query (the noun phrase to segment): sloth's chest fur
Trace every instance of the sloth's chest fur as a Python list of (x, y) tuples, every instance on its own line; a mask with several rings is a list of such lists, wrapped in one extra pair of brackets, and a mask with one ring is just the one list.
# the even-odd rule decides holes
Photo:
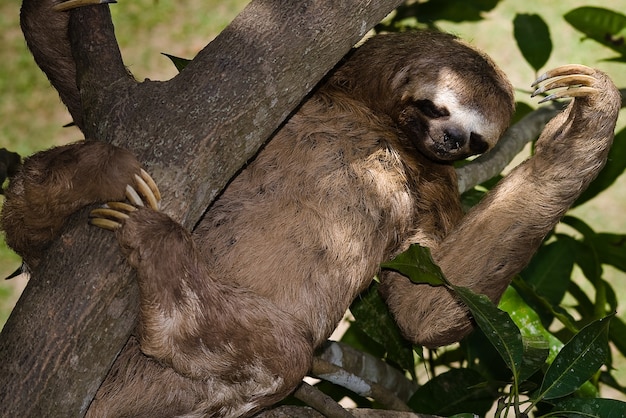
[[(266, 297), (307, 324), (308, 329), (319, 330), (315, 338), (322, 342), (332, 330), (327, 327), (340, 319), (354, 297), (368, 285), (378, 270), (379, 263), (406, 247), (410, 241), (430, 245), (436, 243), (448, 228), (449, 220), (433, 219), (447, 212), (441, 205), (456, 205), (441, 190), (441, 184), (450, 181), (448, 176), (415, 177), (398, 144), (397, 133), (372, 115), (363, 119), (363, 109), (342, 103), (343, 109), (318, 107), (316, 101), (310, 101), (286, 125), (247, 168), (234, 180), (207, 214), (196, 232), (197, 241), (222, 280), (239, 283)], [(443, 196), (439, 201), (433, 196), (424, 196), (430, 189)], [(427, 206), (420, 205), (419, 201), (429, 202)]]

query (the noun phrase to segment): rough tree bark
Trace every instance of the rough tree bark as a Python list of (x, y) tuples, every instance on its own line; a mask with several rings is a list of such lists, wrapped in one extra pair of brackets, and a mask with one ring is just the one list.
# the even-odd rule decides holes
[[(135, 82), (123, 66), (107, 6), (88, 7), (71, 11), (69, 31), (78, 71), (77, 77), (84, 108), (83, 130), (86, 137), (118, 144), (132, 150), (160, 185), (164, 194), (163, 210), (190, 229), (226, 183), (257, 150), (310, 90), (369, 29), (401, 2), (396, 0), (330, 2), (322, 0), (258, 0), (251, 3), (218, 38), (208, 45), (180, 75), (167, 82)], [(135, 323), (137, 291), (132, 275), (120, 256), (111, 235), (87, 226), (84, 212), (74, 216), (33, 277), (0, 335), (0, 408), (4, 416), (77, 416), (83, 414), (115, 357), (127, 339)]]

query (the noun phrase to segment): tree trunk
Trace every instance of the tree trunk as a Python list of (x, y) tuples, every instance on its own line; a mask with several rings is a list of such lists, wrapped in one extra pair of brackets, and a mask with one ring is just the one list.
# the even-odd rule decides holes
[[(164, 195), (163, 210), (191, 229), (226, 183), (271, 135), (301, 100), (365, 32), (399, 4), (399, 0), (362, 1), (282, 0), (261, 0), (252, 2), (217, 39), (208, 45), (180, 75), (167, 82), (136, 82), (127, 74), (120, 57), (107, 6), (87, 7), (71, 11), (69, 31), (84, 111), (84, 133), (88, 138), (112, 142), (132, 150), (159, 184)], [(85, 210), (72, 218), (29, 284), (0, 335), (0, 408), (3, 416), (49, 416), (70, 417), (84, 414), (115, 357), (126, 341), (135, 323), (137, 308), (137, 288), (111, 234), (87, 226)]]

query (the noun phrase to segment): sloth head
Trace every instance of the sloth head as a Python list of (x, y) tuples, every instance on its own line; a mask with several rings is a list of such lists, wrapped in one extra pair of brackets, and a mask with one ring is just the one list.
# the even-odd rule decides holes
[(431, 159), (441, 161), (455, 161), (476, 154), (484, 153), (494, 145), (498, 135), (492, 127), (485, 124), (479, 114), (461, 108), (450, 94), (446, 101), (439, 95), (435, 95), (432, 99), (426, 97), (407, 100), (406, 105), (399, 114), (397, 120), (398, 124), (407, 136), (422, 153)]
[[(369, 40), (354, 52), (339, 71), (342, 86), (350, 89), (376, 111), (385, 113), (391, 118), (413, 146), (426, 157), (437, 162), (450, 162), (486, 152), (493, 147), (509, 124), (514, 108), (513, 89), (504, 73), (485, 55), (451, 35), (437, 32), (421, 31), (396, 34), (379, 35)], [(346, 87), (347, 76), (355, 80)]]
[(442, 66), (433, 74), (429, 74), (430, 78), (417, 77), (416, 74), (397, 74), (405, 79), (395, 88), (400, 98), (397, 106), (391, 116), (406, 136), (420, 152), (430, 159), (443, 162), (460, 160), (472, 155), (481, 154), (493, 148), (508, 125), (513, 111), (511, 92), (505, 89), (491, 75), (470, 74), (468, 70), (459, 73), (453, 68)]

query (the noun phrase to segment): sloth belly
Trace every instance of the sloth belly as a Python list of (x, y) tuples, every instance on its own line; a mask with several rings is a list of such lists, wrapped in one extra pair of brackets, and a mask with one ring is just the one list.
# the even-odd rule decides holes
[[(399, 157), (375, 129), (349, 130), (326, 125), (328, 131), (314, 132), (304, 138), (292, 135), (295, 116), (257, 157), (228, 187), (208, 212), (194, 233), (197, 242), (219, 279), (252, 289), (303, 322), (315, 335), (316, 343), (320, 343), (328, 337), (356, 295), (370, 283), (380, 265), (412, 232), (414, 202), (406, 184), (406, 173)], [(338, 131), (345, 135), (332, 134)]]

